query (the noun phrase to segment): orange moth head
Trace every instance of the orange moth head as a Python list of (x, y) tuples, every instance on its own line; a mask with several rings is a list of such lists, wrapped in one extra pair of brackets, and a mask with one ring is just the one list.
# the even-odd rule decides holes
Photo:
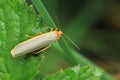
[(57, 31), (58, 38), (60, 38), (63, 33), (60, 29), (59, 31)]

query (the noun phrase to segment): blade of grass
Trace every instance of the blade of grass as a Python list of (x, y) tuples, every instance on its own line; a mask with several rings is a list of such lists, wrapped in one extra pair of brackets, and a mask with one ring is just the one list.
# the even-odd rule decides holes
[(42, 0), (32, 0), (32, 1), (35, 6), (37, 10), (43, 18), (44, 21), (50, 26), (54, 28), (56, 28), (56, 26), (51, 18), (45, 8), (41, 1)]

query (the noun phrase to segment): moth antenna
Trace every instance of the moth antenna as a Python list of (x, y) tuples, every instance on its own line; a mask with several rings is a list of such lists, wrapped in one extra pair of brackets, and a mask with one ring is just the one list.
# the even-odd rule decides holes
[(62, 29), (61, 28), (61, 26), (57, 16), (55, 13), (54, 11), (54, 13), (55, 19), (58, 26), (58, 28)]
[(74, 46), (79, 50), (80, 50), (79, 46), (71, 39), (70, 40), (70, 36), (69, 38), (64, 32), (63, 34)]
[[(70, 39), (64, 32), (63, 35), (75, 46), (79, 51), (80, 49), (77, 44)], [(54, 13), (55, 19), (57, 23), (57, 24), (61, 31), (61, 26), (57, 16), (56, 15), (54, 11)]]

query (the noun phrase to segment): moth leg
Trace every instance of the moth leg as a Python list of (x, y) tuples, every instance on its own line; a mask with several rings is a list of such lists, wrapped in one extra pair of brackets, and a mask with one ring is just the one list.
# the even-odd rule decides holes
[(53, 28), (48, 26), (45, 26), (47, 27), (45, 28), (50, 30), (50, 32), (53, 31)]
[(45, 48), (38, 50), (40, 51), (35, 51), (34, 54), (38, 54), (48, 49), (51, 45), (50, 43), (47, 47), (43, 47)]
[(24, 36), (28, 38), (32, 38), (34, 36), (25, 35)]
[(30, 38), (32, 38), (42, 34), (42, 32), (40, 32), (38, 33), (33, 36), (25, 35), (25, 37)]
[(38, 33), (33, 36), (37, 36), (43, 34), (42, 32), (38, 32)]
[(50, 27), (50, 32), (53, 31), (53, 28)]

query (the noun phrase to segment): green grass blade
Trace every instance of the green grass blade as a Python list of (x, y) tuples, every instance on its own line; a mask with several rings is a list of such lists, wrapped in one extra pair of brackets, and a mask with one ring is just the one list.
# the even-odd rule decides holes
[(32, 1), (35, 6), (37, 10), (43, 18), (44, 21), (51, 27), (56, 28), (56, 26), (51, 18), (48, 13), (46, 9), (42, 3), (42, 1), (40, 0), (32, 0)]

